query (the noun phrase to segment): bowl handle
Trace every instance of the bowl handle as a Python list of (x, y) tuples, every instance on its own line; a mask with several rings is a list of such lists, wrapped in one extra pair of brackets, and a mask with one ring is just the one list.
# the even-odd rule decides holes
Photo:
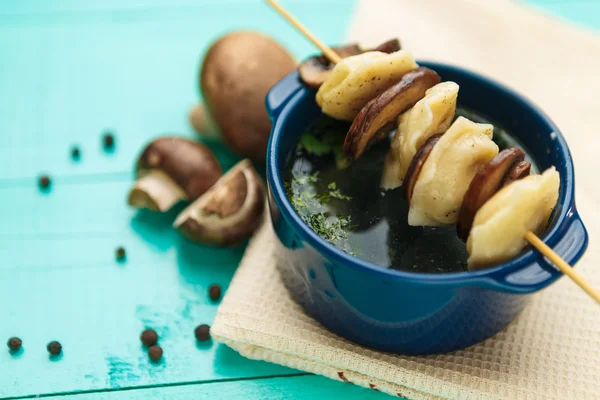
[[(534, 249), (530, 265), (515, 272), (501, 272), (493, 277), (487, 284), (498, 290), (514, 293), (531, 293), (542, 289), (563, 275), (550, 261)], [(569, 264), (573, 265), (580, 259), (588, 245), (588, 233), (574, 205), (566, 216), (560, 231), (554, 233), (554, 237), (549, 240), (541, 239)]]
[(267, 94), (265, 103), (266, 105), (267, 112), (271, 120), (276, 119), (285, 104), (292, 96), (304, 87), (299, 78), (298, 72), (295, 70), (283, 78), (272, 87)]

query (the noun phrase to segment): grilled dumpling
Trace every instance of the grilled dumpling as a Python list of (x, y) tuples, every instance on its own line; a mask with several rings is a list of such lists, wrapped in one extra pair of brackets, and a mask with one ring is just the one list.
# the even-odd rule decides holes
[(352, 121), (365, 104), (395, 83), (408, 71), (415, 69), (417, 65), (411, 53), (401, 50), (390, 54), (374, 51), (345, 58), (335, 66), (330, 75), (317, 91), (316, 102), (322, 109), (323, 113), (337, 119)]
[(467, 241), (467, 250), (469, 254), (468, 269), (476, 269), (504, 261), (518, 254), (527, 244), (524, 235), (528, 230), (538, 235), (545, 229), (552, 211), (557, 203), (560, 183), (559, 174), (553, 166), (540, 175), (531, 175), (511, 183), (500, 190), (485, 203), (476, 213), (471, 231)]
[(416, 226), (437, 226), (456, 223), (459, 209), (466, 191), (472, 179), (478, 170), (492, 159), (498, 152), (498, 146), (491, 140), (493, 133), (493, 126), (489, 124), (481, 124), (473, 122), (463, 117), (459, 117), (441, 137), (425, 161), (417, 179), (413, 190), (408, 218), (409, 225)]
[(397, 131), (392, 140), (391, 147), (386, 157), (382, 178), (381, 187), (385, 189), (392, 189), (402, 185), (404, 178), (412, 159), (428, 138), (435, 134), (442, 133), (448, 129), (454, 117), (459, 87), (455, 82), (443, 82), (434, 86), (427, 91), (425, 97), (418, 102), (399, 118)]

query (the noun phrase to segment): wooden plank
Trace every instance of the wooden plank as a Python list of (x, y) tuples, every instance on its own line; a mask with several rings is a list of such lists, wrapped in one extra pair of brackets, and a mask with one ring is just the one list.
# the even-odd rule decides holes
[[(187, 112), (198, 99), (198, 68), (201, 54), (214, 39), (224, 32), (236, 29), (254, 29), (273, 35), (299, 58), (315, 52), (313, 47), (266, 6), (256, 1), (211, 1), (183, 7), (127, 8), (81, 12), (0, 13), (0, 75), (4, 77), (0, 82), (0, 131), (4, 132), (0, 155), (0, 179), (32, 178), (44, 171), (57, 175), (124, 173), (131, 171), (136, 156), (147, 141), (154, 137), (169, 133), (190, 137), (194, 136), (187, 122)], [(339, 43), (344, 34), (353, 5), (343, 0), (330, 0), (319, 5), (319, 12), (298, 2), (292, 2), (289, 7), (326, 42)], [(102, 132), (108, 128), (116, 133), (116, 151), (107, 155), (100, 146)], [(2, 7), (34, 11), (38, 6), (48, 10), (53, 2), (36, 1), (32, 2), (10, 2)], [(70, 159), (69, 148), (77, 144), (82, 150), (82, 161), (75, 163)], [(75, 7), (76, 2), (63, 0), (58, 4)]]
[[(217, 305), (207, 299), (207, 286), (216, 282), (226, 289), (244, 249), (217, 249), (194, 245), (180, 238), (170, 227), (177, 210), (167, 215), (139, 214), (125, 206), (125, 197), (131, 182), (135, 157), (146, 142), (159, 134), (174, 133), (194, 137), (187, 123), (187, 110), (198, 100), (197, 71), (201, 53), (216, 36), (235, 28), (257, 29), (272, 34), (301, 57), (315, 50), (265, 6), (255, 1), (212, 1), (204, 2), (148, 0), (94, 2), (29, 0), (3, 4), (0, 10), (0, 75), (0, 131), (4, 132), (0, 155), (0, 269), (7, 274), (0, 282), (0, 339), (15, 335), (24, 339), (24, 350), (16, 356), (0, 350), (0, 397), (102, 390), (290, 374), (296, 371), (268, 363), (249, 360), (216, 343), (198, 344), (192, 334), (196, 324), (212, 322)], [(328, 42), (340, 42), (352, 10), (345, 0), (319, 2), (319, 13), (295, 0), (290, 7)], [(151, 364), (139, 341), (140, 331), (148, 326), (158, 330), (165, 353), (162, 363)], [(102, 130), (114, 129), (117, 143), (114, 153), (105, 153), (100, 144)], [(64, 355), (57, 360), (49, 359), (44, 345), (55, 338), (64, 345)], [(38, 191), (35, 177), (42, 172), (50, 173), (54, 183), (49, 194)], [(225, 169), (238, 160), (221, 145), (213, 147)], [(127, 262), (116, 263), (113, 250), (122, 244), (127, 249)], [(80, 162), (71, 161), (68, 150), (76, 143), (83, 151)]]
[[(90, 265), (77, 268), (14, 268), (9, 271), (9, 279), (0, 279), (0, 304), (3, 304), (0, 329), (0, 337), (5, 338), (16, 335), (23, 339), (25, 349), (17, 356), (5, 351), (0, 351), (0, 397), (148, 385), (292, 373), (289, 369), (266, 363), (248, 360), (222, 345), (197, 343), (192, 332), (199, 323), (211, 323), (218, 305), (208, 299), (207, 288), (212, 283), (221, 283), (225, 289), (236, 267), (235, 253), (224, 252), (217, 257), (189, 248), (177, 250), (177, 262), (137, 263), (132, 261), (122, 265)], [(155, 328), (160, 336), (160, 343), (165, 352), (163, 362), (151, 364), (139, 340), (139, 334), (146, 327)], [(49, 358), (44, 345), (51, 340), (60, 340), (65, 354), (57, 361)]]
[[(218, 382), (171, 387), (153, 388), (122, 391), (73, 395), (73, 400), (98, 400), (102, 399), (113, 400), (171, 400), (222, 399), (226, 400), (235, 399), (258, 399), (281, 400), (321, 399), (376, 400), (390, 399), (387, 395), (368, 389), (363, 388), (313, 375), (306, 376), (295, 376), (225, 382)], [(64, 395), (48, 398), (54, 400), (64, 399)]]

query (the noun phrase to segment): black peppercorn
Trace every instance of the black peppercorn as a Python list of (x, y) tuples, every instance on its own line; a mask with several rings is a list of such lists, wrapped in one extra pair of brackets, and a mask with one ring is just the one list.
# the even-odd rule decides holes
[(124, 260), (126, 255), (126, 252), (124, 248), (122, 247), (118, 247), (116, 250), (116, 259), (120, 261)]
[(149, 346), (147, 347), (154, 346), (158, 341), (158, 335), (155, 330), (151, 329), (147, 329), (142, 332), (141, 336), (141, 340), (144, 345)]
[(80, 155), (80, 151), (78, 147), (76, 146), (74, 146), (71, 150), (71, 155), (72, 159), (79, 159)]
[(51, 181), (49, 177), (45, 175), (44, 175), (39, 178), (39, 184), (40, 188), (45, 189), (49, 188)]
[(209, 297), (214, 301), (216, 301), (220, 299), (221, 297), (221, 292), (222, 292), (221, 288), (218, 284), (214, 284), (209, 287)]
[(58, 355), (61, 353), (62, 349), (62, 345), (57, 341), (53, 341), (47, 344), (47, 351), (52, 355)]
[(22, 345), (22, 341), (21, 339), (16, 337), (13, 337), (8, 340), (7, 345), (11, 351), (15, 352), (19, 350), (21, 350), (20, 349)]
[(115, 141), (113, 133), (109, 131), (108, 131), (104, 133), (103, 138), (103, 144), (104, 148), (108, 150), (113, 148), (114, 147), (114, 143)]
[(148, 353), (151, 360), (156, 361), (160, 360), (161, 359), (163, 354), (163, 350), (160, 346), (154, 345), (149, 348)]
[(205, 324), (201, 325), (199, 325), (195, 330), (195, 336), (198, 341), (206, 341), (210, 339), (210, 326)]

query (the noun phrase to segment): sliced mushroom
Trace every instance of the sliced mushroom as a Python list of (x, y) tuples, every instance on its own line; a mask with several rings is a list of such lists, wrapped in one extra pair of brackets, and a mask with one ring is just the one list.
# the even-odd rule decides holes
[(403, 187), (405, 197), (410, 204), (414, 188), (422, 168), (432, 150), (443, 134), (437, 134), (432, 136), (431, 136), (417, 152), (411, 162), (406, 174)]
[[(321, 85), (329, 76), (334, 66), (324, 55), (318, 55), (309, 58), (302, 62), (298, 67), (299, 74), (302, 81), (310, 87), (318, 89)], [(365, 52), (358, 44), (353, 43), (346, 46), (336, 47), (331, 48), (342, 58), (344, 58)], [(377, 51), (387, 53), (392, 53), (401, 50), (399, 39), (392, 39), (383, 43), (372, 50), (366, 51)]]
[(211, 150), (203, 144), (179, 137), (163, 137), (154, 140), (147, 145), (138, 160), (136, 168), (137, 179), (128, 196), (128, 204), (135, 207), (164, 212), (171, 208), (174, 204), (181, 200), (194, 200), (203, 194), (218, 180), (222, 173), (221, 167)]
[(502, 187), (506, 186), (511, 183), (515, 181), (523, 178), (530, 175), (531, 164), (526, 161), (521, 161), (513, 165), (513, 166), (505, 176), (502, 183)]
[(201, 243), (219, 246), (230, 246), (239, 243), (248, 237), (256, 228), (260, 222), (264, 206), (265, 189), (262, 181), (254, 169), (250, 160), (246, 159), (238, 163), (221, 178), (212, 188), (181, 212), (174, 223), (174, 227), (181, 231), (188, 239)]
[(389, 124), (395, 122), (398, 116), (413, 106), (424, 97), (427, 90), (440, 82), (441, 78), (435, 71), (425, 67), (420, 67), (403, 75), (401, 80), (367, 103), (356, 116), (347, 134), (344, 144), (344, 151), (348, 158), (355, 160), (359, 157), (368, 149), (370, 145), (385, 136), (378, 134), (380, 130)]
[(242, 31), (227, 34), (212, 44), (203, 61), (200, 77), (200, 83), (205, 105), (212, 119), (216, 124), (226, 145), (233, 151), (256, 160), (264, 161), (271, 125), (264, 103), (267, 93), (274, 84), (296, 68), (296, 61), (280, 44), (265, 35), (255, 32)]
[(401, 45), (399, 39), (395, 38), (387, 41), (374, 48), (373, 51), (378, 51), (386, 53), (392, 53), (401, 50)]
[[(326, 80), (334, 66), (324, 55), (318, 55), (309, 58), (304, 61), (298, 66), (298, 70), (300, 77), (304, 83), (317, 90), (325, 80)], [(356, 44), (348, 44), (350, 45), (339, 47), (333, 47), (332, 49), (342, 58), (362, 53), (361, 48)]]
[(481, 268), (503, 262), (519, 254), (529, 243), (523, 237), (529, 230), (539, 236), (548, 225), (552, 211), (556, 207), (560, 189), (560, 176), (554, 167), (550, 167), (541, 174), (527, 176), (504, 187), (495, 194), (477, 211), (466, 245), (469, 254), (468, 263), (469, 270)]
[(523, 161), (525, 157), (525, 153), (521, 150), (517, 148), (509, 148), (501, 151), (474, 176), (465, 195), (458, 215), (457, 228), (458, 235), (462, 240), (466, 241), (469, 235), (475, 215), (479, 208), (493, 196), (503, 185), (504, 180), (507, 175), (515, 165)]

